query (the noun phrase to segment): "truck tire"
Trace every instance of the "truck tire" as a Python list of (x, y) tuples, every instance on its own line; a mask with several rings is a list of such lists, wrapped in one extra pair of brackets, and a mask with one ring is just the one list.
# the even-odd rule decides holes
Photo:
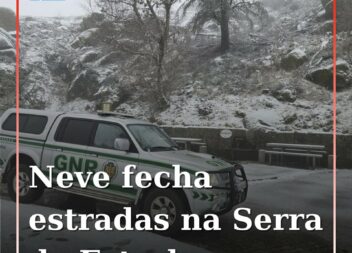
[[(31, 170), (28, 165), (22, 164), (20, 164), (19, 169), (19, 201), (22, 203), (32, 203), (39, 199), (42, 195), (44, 191), (44, 186), (40, 183), (37, 188), (30, 188), (29, 186), (31, 182), (32, 178), (32, 175)], [(8, 175), (7, 182), (8, 193), (10, 197), (13, 201), (16, 201), (16, 166), (12, 167)]]
[(144, 203), (142, 211), (147, 214), (153, 219), (155, 215), (160, 214), (169, 214), (169, 229), (160, 233), (164, 234), (169, 235), (174, 235), (178, 232), (180, 232), (183, 223), (181, 214), (188, 213), (186, 204), (184, 200), (181, 195), (177, 191), (170, 189), (153, 189), (147, 193)]

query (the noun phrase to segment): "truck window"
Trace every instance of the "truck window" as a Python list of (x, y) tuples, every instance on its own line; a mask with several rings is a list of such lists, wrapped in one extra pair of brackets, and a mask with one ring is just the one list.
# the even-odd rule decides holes
[(114, 149), (114, 140), (117, 138), (123, 138), (128, 139), (128, 137), (124, 130), (119, 126), (118, 125), (102, 123), (99, 123), (97, 129), (94, 140), (94, 146), (97, 147), (110, 149)]
[[(24, 133), (33, 134), (37, 134), (37, 135), (41, 134), (44, 130), (49, 119), (45, 116), (36, 115), (24, 114), (20, 114), (20, 132)], [(17, 114), (13, 113), (6, 119), (2, 126), (2, 129), (8, 131), (16, 131), (16, 115)]]
[(55, 136), (55, 140), (59, 142), (63, 142), (72, 144), (83, 145), (87, 146), (92, 136), (93, 130), (95, 124), (93, 120), (78, 119), (70, 118), (66, 118), (61, 121), (56, 134)]
[(124, 138), (129, 139), (130, 143), (130, 148), (129, 153), (138, 153), (138, 151), (135, 145), (123, 127), (119, 125), (112, 123), (99, 122), (96, 129), (95, 135), (93, 141), (92, 146), (99, 148), (110, 149), (114, 149), (114, 140), (117, 138)]

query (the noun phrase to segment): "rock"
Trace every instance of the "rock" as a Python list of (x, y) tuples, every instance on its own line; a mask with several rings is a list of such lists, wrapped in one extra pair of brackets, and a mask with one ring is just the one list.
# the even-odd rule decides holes
[(13, 106), (15, 101), (15, 88), (14, 90), (15, 84), (15, 66), (10, 64), (5, 64), (0, 61), (0, 109), (1, 111)]
[(198, 109), (198, 114), (201, 116), (207, 116), (213, 112), (212, 106), (211, 105), (207, 105), (205, 104), (203, 105), (199, 105), (197, 109)]
[(14, 61), (15, 61), (16, 57), (16, 53), (15, 49), (7, 49), (3, 50), (0, 50), (0, 58), (5, 57), (9, 58)]
[(182, 92), (188, 96), (188, 97), (192, 97), (193, 93), (194, 95), (194, 90), (195, 90), (193, 86), (191, 85), (186, 86), (183, 90), (180, 91), (184, 91)]
[(244, 127), (247, 129), (258, 129), (262, 128), (271, 129), (275, 126), (280, 124), (281, 118), (278, 114), (277, 111), (270, 109), (260, 109), (260, 110), (248, 112), (243, 120)]
[(213, 61), (216, 66), (220, 66), (224, 65), (225, 62), (223, 57), (221, 56), (217, 56), (219, 57), (216, 57)]
[[(15, 12), (12, 10), (8, 8), (4, 7), (0, 7), (0, 27), (1, 27), (9, 31), (11, 30), (15, 30), (16, 28), (16, 19)], [(2, 2), (4, 2), (3, 0)]]
[(290, 52), (285, 56), (281, 59), (281, 67), (286, 70), (292, 70), (297, 68), (303, 64), (307, 59), (307, 57), (305, 51), (299, 48), (296, 48)]
[(14, 44), (13, 37), (9, 34), (4, 29), (0, 28), (0, 50), (8, 49), (13, 48), (14, 48)]
[(71, 43), (71, 47), (74, 48), (78, 48), (84, 46), (92, 46), (98, 43), (99, 41), (99, 36), (97, 36), (97, 34), (99, 30), (98, 28), (91, 28), (79, 34), (77, 38)]
[(80, 62), (83, 63), (91, 62), (96, 60), (98, 56), (98, 53), (97, 52), (92, 50), (93, 51), (89, 51), (83, 54), (80, 58)]
[(349, 65), (346, 61), (342, 59), (338, 59), (336, 62), (336, 65), (337, 71), (348, 71), (350, 70), (350, 66)]
[(322, 66), (324, 67), (318, 67), (311, 70), (310, 70), (306, 76), (306, 79), (312, 82), (330, 89), (332, 88), (332, 80), (333, 82), (332, 70), (331, 68), (327, 66)]
[(56, 29), (63, 31), (67, 31), (68, 30), (67, 26), (62, 25), (60, 26)]
[(117, 73), (114, 73), (108, 76), (103, 80), (99, 83), (103, 86), (108, 86), (112, 87), (117, 86), (115, 85), (119, 83), (119, 77)]
[(284, 123), (285, 124), (291, 125), (289, 124), (291, 124), (298, 119), (297, 115), (298, 114), (295, 113), (291, 114), (285, 115), (283, 119)]
[(121, 59), (121, 53), (116, 51), (115, 51), (113, 52), (112, 52), (106, 55), (99, 59), (97, 64), (100, 65), (105, 65), (110, 64), (116, 62), (120, 57)]
[(14, 38), (16, 38), (17, 32), (15, 31), (12, 31), (8, 32), (9, 34), (10, 35)]
[(288, 88), (281, 88), (283, 89), (279, 89), (272, 92), (272, 94), (277, 100), (285, 102), (292, 102), (296, 101), (297, 98), (296, 91), (292, 89)]
[(273, 61), (272, 56), (267, 56), (262, 60), (262, 64), (267, 67), (268, 67), (272, 66), (274, 62)]
[(69, 67), (71, 67), (72, 61), (78, 62), (78, 61), (74, 55), (70, 55), (68, 56), (63, 53), (57, 52), (50, 52), (45, 55), (45, 62), (52, 75), (55, 76), (59, 77), (64, 81), (68, 83), (70, 83), (76, 76), (80, 71), (78, 70), (74, 71)]
[(235, 116), (239, 118), (245, 118), (246, 117), (246, 113), (245, 112), (236, 110), (235, 112)]
[(89, 100), (90, 99), (94, 99), (94, 95), (98, 92), (99, 88), (99, 80), (98, 82), (99, 73), (94, 70), (90, 69), (81, 72), (72, 82), (68, 90), (67, 97), (68, 100), (71, 101), (77, 98), (81, 98)]
[[(306, 76), (306, 79), (312, 82), (332, 90), (333, 84), (333, 65), (331, 64), (326, 64), (321, 66), (311, 69)], [(350, 67), (348, 63), (344, 60), (342, 59), (338, 59), (336, 63), (337, 71), (337, 89), (340, 90), (352, 86), (352, 79)]]

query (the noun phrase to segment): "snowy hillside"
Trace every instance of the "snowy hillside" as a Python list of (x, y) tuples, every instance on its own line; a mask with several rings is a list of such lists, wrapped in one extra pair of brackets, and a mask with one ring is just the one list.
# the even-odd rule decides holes
[[(115, 47), (107, 40), (110, 27), (100, 25), (82, 28), (81, 18), (23, 18), (21, 29), (22, 47), (21, 56), (22, 106), (27, 107), (60, 110), (95, 111), (103, 101), (112, 101), (115, 110), (133, 114), (164, 125), (181, 125), (246, 128), (264, 128), (282, 131), (300, 130), (307, 131), (330, 132), (332, 128), (332, 100), (331, 85), (332, 81), (331, 22), (323, 18), (324, 11), (319, 0), (307, 1), (296, 0), (284, 7), (269, 9), (270, 21), (264, 28), (251, 31), (244, 28), (237, 29), (232, 35), (230, 51), (222, 56), (216, 49), (219, 38), (219, 28), (210, 22), (200, 34), (192, 36), (175, 69), (175, 78), (169, 81), (167, 93), (170, 105), (160, 108), (154, 106), (155, 94), (151, 94), (139, 74), (143, 69), (132, 69), (136, 59)], [(352, 67), (351, 32), (340, 32), (338, 36), (339, 45), (338, 62), (338, 132), (343, 133), (352, 133), (352, 78), (351, 71)], [(14, 61), (7, 59), (9, 63), (0, 62), (0, 73), (14, 73)], [(2, 76), (0, 94), (2, 101), (7, 95)], [(12, 103), (2, 103), (4, 108)]]

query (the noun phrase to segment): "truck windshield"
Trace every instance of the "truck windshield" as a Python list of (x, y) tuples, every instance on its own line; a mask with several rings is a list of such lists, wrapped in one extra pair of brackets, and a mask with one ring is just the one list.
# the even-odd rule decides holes
[(178, 148), (176, 143), (166, 134), (158, 127), (153, 125), (145, 125), (138, 124), (134, 125), (128, 125), (128, 128), (143, 150), (152, 152), (177, 150)]

